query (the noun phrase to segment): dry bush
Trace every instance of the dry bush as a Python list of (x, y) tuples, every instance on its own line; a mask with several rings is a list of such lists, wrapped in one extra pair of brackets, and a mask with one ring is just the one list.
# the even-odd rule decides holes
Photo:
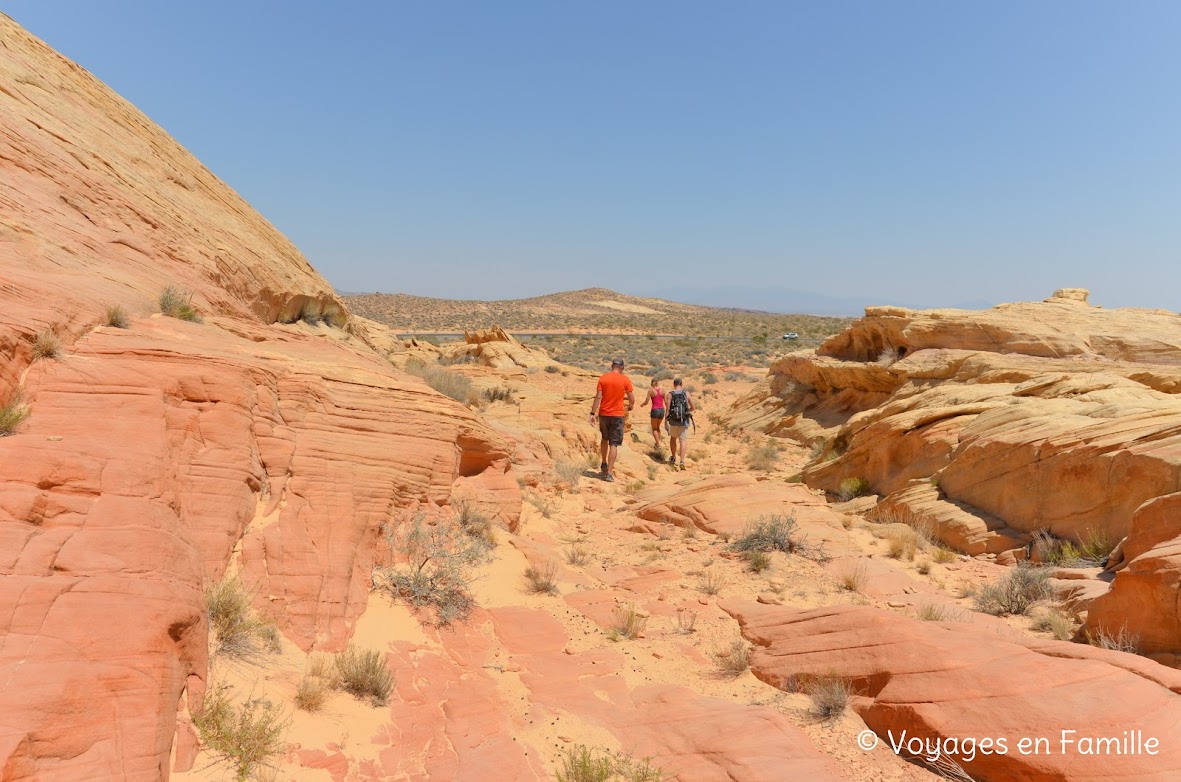
[(724, 575), (711, 568), (707, 568), (701, 575), (699, 579), (698, 586), (699, 590), (708, 595), (717, 595), (726, 586), (727, 582)]
[(864, 560), (858, 560), (854, 563), (845, 563), (838, 575), (840, 586), (845, 590), (852, 592), (861, 592), (868, 580), (867, 566)]
[(694, 631), (697, 618), (697, 612), (687, 609), (677, 609), (676, 619), (677, 623), (677, 632), (681, 634), (690, 634)]
[(916, 563), (916, 570), (923, 575), (927, 575), (931, 572), (932, 564), (930, 560), (925, 558)]
[(957, 609), (946, 605), (935, 603), (925, 603), (920, 605), (916, 613), (917, 618), (924, 621), (966, 621), (966, 615), (961, 611)]
[(1088, 630), (1086, 634), (1089, 645), (1105, 649), (1124, 652), (1132, 654), (1141, 654), (1142, 652), (1140, 636), (1130, 633), (1125, 626), (1114, 634), (1102, 629), (1095, 631)]
[(1046, 570), (1023, 564), (1019, 564), (995, 582), (981, 586), (973, 596), (977, 610), (998, 616), (1009, 615), (1025, 615), (1035, 603), (1048, 597), (1052, 591), (1048, 581), (1049, 575)]
[(565, 557), (567, 563), (576, 566), (584, 566), (590, 562), (593, 558), (593, 554), (585, 546), (575, 545), (567, 549)]
[(273, 623), (258, 616), (251, 606), (253, 596), (237, 575), (226, 574), (219, 582), (208, 584), (205, 589), (206, 608), (214, 653), (244, 660), (252, 660), (262, 653), (280, 651), (278, 633)]
[(886, 538), (888, 545), (888, 554), (891, 558), (910, 560), (914, 559), (918, 545), (918, 535), (912, 527), (894, 527), (887, 531)]
[(23, 397), (18, 391), (7, 403), (0, 407), (0, 437), (13, 434), (16, 429), (29, 415), (29, 409), (24, 403)]
[(955, 552), (943, 546), (935, 546), (933, 555), (934, 561), (940, 564), (947, 564), (956, 560), (957, 556)]
[(33, 360), (46, 360), (58, 358), (61, 353), (61, 342), (57, 335), (51, 330), (45, 330), (38, 334), (33, 343), (31, 350)]
[(858, 497), (867, 495), (871, 493), (871, 488), (869, 483), (866, 479), (858, 477), (850, 477), (842, 480), (838, 485), (837, 496), (840, 501), (848, 501)]
[(444, 625), (467, 617), (475, 605), (470, 589), (472, 568), (488, 559), (491, 551), (486, 540), (467, 534), (455, 519), (443, 520), (429, 525), (419, 513), (411, 521), (395, 527), (387, 524), (384, 528), (388, 550), (405, 560), (405, 564), (393, 564), (375, 569), (374, 585), (416, 607), (430, 607), (434, 609), (438, 624)]
[(748, 454), (747, 459), (747, 464), (750, 469), (765, 472), (774, 469), (779, 459), (779, 452), (772, 443), (768, 443), (761, 446), (753, 447)]
[(615, 611), (613, 624), (609, 632), (611, 639), (617, 641), (625, 638), (633, 641), (644, 632), (648, 621), (647, 617), (640, 614), (634, 603), (629, 603), (625, 606), (618, 606)]
[(1057, 640), (1072, 640), (1074, 628), (1074, 620), (1070, 615), (1055, 609), (1048, 609), (1041, 612), (1031, 624), (1031, 629), (1051, 633)]
[(577, 745), (565, 750), (560, 760), (560, 766), (555, 773), (555, 782), (661, 782), (667, 778), (662, 769), (653, 765), (650, 758), (637, 760), (625, 753), (613, 753), (600, 749), (592, 749), (584, 745)]
[(542, 496), (535, 493), (529, 493), (526, 498), (541, 514), (546, 519), (551, 518), (556, 508), (556, 504), (551, 498)]
[(453, 510), (454, 518), (464, 533), (482, 542), (490, 550), (496, 547), (498, 542), (495, 531), (495, 526), (491, 518), (477, 509), (474, 505), (463, 501), (454, 503)]
[(556, 575), (558, 566), (556, 562), (548, 561), (540, 565), (528, 567), (523, 574), (530, 592), (536, 594), (553, 594), (557, 592)]
[(828, 721), (837, 719), (844, 714), (854, 691), (850, 681), (836, 677), (817, 677), (810, 679), (803, 683), (802, 690), (812, 701), (812, 707), (810, 713), (817, 719)]
[(129, 328), (130, 322), (130, 317), (124, 308), (120, 305), (114, 305), (106, 308), (104, 321), (106, 326), (124, 329)]
[(483, 394), (483, 399), (489, 403), (500, 402), (511, 403), (518, 392), (518, 389), (507, 386), (486, 389)]
[(193, 293), (175, 286), (168, 286), (162, 290), (158, 301), (161, 313), (169, 317), (191, 322), (201, 322), (201, 318), (192, 304)]
[(762, 517), (747, 526), (742, 535), (729, 545), (730, 550), (739, 552), (756, 551), (770, 552), (777, 551), (823, 560), (823, 550), (819, 547), (814, 547), (807, 543), (806, 539), (797, 534), (797, 523), (794, 516), (771, 515)]
[(385, 661), (385, 655), (375, 650), (361, 650), (350, 644), (344, 651), (336, 655), (335, 664), (339, 688), (360, 700), (368, 700), (374, 707), (386, 705), (394, 684), (394, 678)]
[(737, 637), (726, 650), (716, 651), (712, 655), (719, 669), (723, 674), (736, 677), (749, 670), (752, 648), (743, 638)]
[(284, 717), (279, 707), (265, 700), (249, 698), (240, 705), (234, 703), (229, 686), (217, 685), (207, 691), (201, 708), (193, 714), (193, 722), (199, 733), (202, 745), (216, 755), (219, 761), (229, 765), (237, 782), (244, 782), (281, 754), (285, 747), (285, 737), (290, 721)]
[(310, 712), (315, 712), (322, 709), (335, 687), (333, 681), (322, 677), (305, 674), (297, 686), (294, 701), (297, 708)]
[[(580, 480), (583, 476), (585, 468), (581, 465), (575, 462), (567, 461), (560, 461), (555, 463), (554, 468), (555, 476), (558, 482), (568, 484), (573, 492), (577, 492)], [(597, 463), (598, 456), (597, 453), (594, 457)]]
[(470, 405), (477, 403), (479, 399), (472, 382), (468, 377), (446, 369), (437, 365), (429, 364), (417, 359), (411, 359), (407, 362), (404, 370), (421, 378), (432, 388), (440, 393), (461, 403)]
[(1049, 530), (1042, 530), (1034, 534), (1033, 546), (1039, 560), (1045, 563), (1065, 567), (1098, 567), (1105, 566), (1107, 560), (1116, 543), (1115, 539), (1105, 531), (1089, 528), (1080, 543), (1054, 536)]
[(743, 552), (742, 557), (750, 571), (754, 573), (760, 573), (771, 568), (772, 564), (770, 556), (766, 552), (754, 550)]

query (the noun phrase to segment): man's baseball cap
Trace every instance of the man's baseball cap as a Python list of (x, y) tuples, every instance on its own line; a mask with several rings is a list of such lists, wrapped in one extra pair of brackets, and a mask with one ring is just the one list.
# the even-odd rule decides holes
[(615, 358), (612, 362), (612, 367), (618, 366), (619, 367), (624, 367), (624, 360), (621, 358)]

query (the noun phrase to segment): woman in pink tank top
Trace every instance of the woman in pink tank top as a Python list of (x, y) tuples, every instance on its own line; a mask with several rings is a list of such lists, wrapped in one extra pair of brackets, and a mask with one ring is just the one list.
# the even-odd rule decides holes
[(654, 377), (651, 381), (651, 386), (642, 404), (644, 406), (651, 404), (650, 420), (656, 448), (662, 447), (660, 426), (666, 414), (664, 393), (659, 387), (659, 380)]

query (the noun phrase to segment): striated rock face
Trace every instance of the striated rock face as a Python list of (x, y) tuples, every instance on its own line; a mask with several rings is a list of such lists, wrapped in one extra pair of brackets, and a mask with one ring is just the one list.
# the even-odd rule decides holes
[[(1171, 739), (1181, 722), (1181, 674), (1128, 654), (1058, 641), (1037, 641), (1020, 636), (1002, 637), (994, 629), (956, 622), (924, 622), (870, 607), (840, 606), (805, 611), (730, 601), (722, 607), (741, 622), (743, 635), (759, 647), (752, 658), (752, 670), (761, 680), (780, 687), (793, 678), (840, 677), (851, 681), (858, 695), (852, 707), (885, 744), (905, 734), (935, 740), (974, 738), (1004, 739), (1006, 752), (965, 751), (962, 746), (945, 753), (975, 780), (1099, 780), (1114, 777), (1141, 780), (1174, 780), (1181, 771), (1181, 751)], [(1156, 739), (1155, 753), (1109, 753), (1102, 764), (1078, 742), (1085, 737), (1123, 740), (1126, 731), (1142, 731), (1134, 736)], [(1020, 752), (1019, 741), (1046, 738), (1045, 752)], [(1107, 705), (1101, 711), (1082, 706), (1102, 701)], [(1076, 744), (1062, 744), (1063, 731), (1076, 731), (1065, 735)]]
[(442, 357), (447, 361), (467, 360), (498, 369), (539, 368), (556, 364), (542, 352), (525, 347), (510, 334), (498, 327), (471, 332), (465, 331), (465, 343), (442, 348)]
[(802, 473), (808, 485), (837, 493), (844, 479), (863, 478), (880, 500), (871, 516), (929, 526), (940, 541), (969, 554), (1000, 554), (1026, 545), (1039, 530), (1077, 542), (1101, 537), (1115, 542), (1132, 533), (1123, 548), (1128, 564), (1087, 624), (1091, 631), (1140, 633), (1160, 660), (1181, 649), (1181, 631), (1174, 622), (1154, 622), (1148, 605), (1171, 606), (1178, 600), (1177, 578), (1167, 545), (1180, 530), (1145, 505), (1181, 489), (1181, 315), (1156, 310), (1106, 310), (1089, 305), (1083, 289), (1062, 289), (1044, 302), (1004, 305), (983, 311), (868, 308), (866, 316), (813, 352), (792, 352), (772, 365), (766, 387), (737, 403), (730, 422), (817, 445), (817, 456)]
[[(504, 445), (471, 412), (394, 369), (382, 354), (380, 327), (348, 328), (347, 313), (328, 285), (278, 232), (149, 120), (86, 73), (0, 15), (0, 397), (4, 402), (20, 391), (31, 415), (12, 436), (0, 438), (0, 633), (0, 715), (0, 764), (5, 779), (166, 779), (179, 706), (197, 707), (207, 683), (206, 624), (202, 584), (234, 566), (262, 597), (257, 608), (275, 619), (286, 636), (303, 648), (338, 649), (346, 642), (365, 603), (379, 527), (420, 511), (439, 512), (460, 489), (491, 495), (505, 523), (514, 523), (521, 501)], [(188, 288), (205, 322), (191, 323), (150, 314), (166, 284)], [(64, 343), (61, 357), (32, 362), (32, 337), (50, 328)], [(98, 325), (110, 305), (122, 305), (131, 316), (127, 330)]]

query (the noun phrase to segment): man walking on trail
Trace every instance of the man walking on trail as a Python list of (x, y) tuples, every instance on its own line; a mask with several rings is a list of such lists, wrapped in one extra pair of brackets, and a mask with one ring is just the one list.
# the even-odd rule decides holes
[[(684, 470), (685, 466), (684, 462), (687, 446), (686, 441), (688, 428), (692, 422), (692, 414), (695, 410), (695, 406), (688, 392), (683, 387), (681, 377), (673, 380), (673, 388), (669, 395), (667, 402), (668, 413), (665, 421), (666, 430), (669, 434), (670, 456), (669, 463), (675, 466), (675, 469)], [(678, 462), (678, 449), (680, 453)]]
[(624, 363), (621, 358), (615, 358), (612, 363), (611, 371), (601, 376), (598, 381), (596, 393), (590, 414), (590, 419), (593, 424), (597, 414), (601, 438), (600, 449), (602, 479), (609, 482), (614, 481), (614, 466), (617, 456), (617, 448), (622, 444), (624, 433), (624, 418), (634, 406), (634, 390), (631, 380), (623, 373)]

